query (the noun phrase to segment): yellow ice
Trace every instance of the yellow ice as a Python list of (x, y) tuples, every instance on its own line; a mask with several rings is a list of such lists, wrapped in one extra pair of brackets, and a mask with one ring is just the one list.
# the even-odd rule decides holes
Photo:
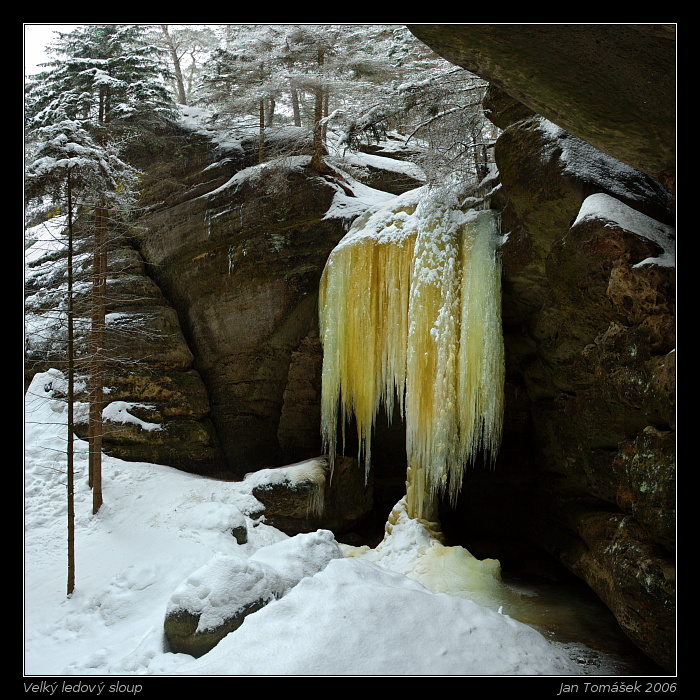
[(357, 425), (361, 460), (368, 471), (371, 459), (371, 437), (378, 410), (383, 404), (391, 415), (397, 400), (407, 429), (407, 508), (411, 517), (432, 519), (436, 495), (446, 491), (454, 501), (461, 487), (464, 469), (480, 450), (492, 458), (500, 445), (502, 423), (504, 364), (500, 309), (500, 261), (497, 253), (498, 217), (494, 211), (464, 211), (438, 197), (425, 196), (421, 199), (397, 198), (395, 208), (360, 218), (329, 258), (320, 285), (320, 322), (324, 353), (323, 367), (322, 420), (323, 439), (332, 460), (338, 449), (336, 442), (337, 427), (354, 415)]

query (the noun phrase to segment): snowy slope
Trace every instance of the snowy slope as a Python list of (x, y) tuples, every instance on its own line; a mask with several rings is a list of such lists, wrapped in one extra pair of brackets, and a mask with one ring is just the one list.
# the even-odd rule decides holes
[[(66, 596), (65, 404), (52, 396), (60, 383), (60, 373), (54, 370), (36, 376), (27, 394), (25, 444), (25, 673), (29, 675), (333, 675), (573, 675), (589, 672), (570, 659), (564, 648), (547, 641), (542, 635), (507, 615), (457, 595), (433, 592), (408, 576), (422, 547), (409, 528), (397, 527), (381, 548), (336, 559), (245, 620), (242, 627), (201, 658), (169, 652), (163, 630), (164, 613), (174, 591), (194, 571), (219, 554), (265, 560), (265, 548), (273, 544), (278, 567), (284, 574), (285, 548), (292, 554), (297, 540), (265, 524), (261, 507), (251, 493), (255, 475), (239, 483), (220, 483), (161, 466), (104, 458), (104, 507), (93, 517), (86, 479), (86, 444), (78, 441), (76, 472), (76, 590), (70, 598)], [(239, 546), (229, 531), (242, 517), (248, 526), (249, 542)]]

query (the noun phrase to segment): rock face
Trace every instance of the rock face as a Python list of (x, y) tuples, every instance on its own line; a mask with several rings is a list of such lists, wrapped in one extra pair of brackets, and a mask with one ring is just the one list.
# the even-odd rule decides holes
[(303, 157), (280, 164), (270, 163), (244, 171), (246, 176), (235, 177), (241, 163), (218, 153), (215, 166), (203, 170), (199, 180), (187, 183), (187, 192), (177, 181), (169, 193), (158, 192), (160, 199), (139, 221), (138, 247), (149, 264), (150, 273), (176, 309), (210, 397), (213, 420), (221, 443), (227, 468), (235, 477), (256, 469), (291, 462), (321, 453), (317, 423), (310, 419), (320, 398), (318, 376), (320, 352), (317, 330), (317, 288), (327, 256), (346, 231), (343, 219), (323, 219), (340, 187), (331, 179), (323, 179), (308, 168), (308, 158)]
[(478, 75), (509, 94), (514, 99), (604, 152), (668, 185), (675, 172), (675, 25), (631, 24), (491, 24), (429, 25), (407, 25), (415, 36), (449, 61)]
[[(107, 405), (103, 446), (106, 453), (123, 459), (163, 464), (200, 474), (229, 479), (241, 478), (245, 473), (306, 460), (320, 454), (321, 345), (317, 329), (317, 286), (328, 254), (346, 232), (348, 224), (361, 210), (340, 177), (317, 175), (304, 155), (276, 159), (256, 168), (257, 140), (244, 138), (220, 147), (208, 132), (173, 124), (166, 132), (131, 147), (127, 158), (145, 172), (139, 212), (114, 235), (109, 252)], [(332, 526), (342, 533), (365, 515), (372, 505), (372, 493), (359, 469), (354, 477), (350, 460), (340, 459), (337, 473), (326, 489), (323, 516), (308, 518), (304, 507), (290, 506), (298, 495), (292, 488), (260, 493), (269, 517), (292, 533)], [(45, 313), (65, 301), (65, 265), (44, 254), (33, 262), (27, 282), (27, 316), (38, 329), (46, 326)], [(65, 339), (52, 328), (49, 334), (28, 333), (27, 380), (36, 372), (65, 363)], [(303, 143), (298, 134), (279, 129), (265, 147), (271, 155)], [(80, 285), (79, 315), (88, 315), (90, 284)], [(80, 269), (90, 272), (89, 237), (78, 255)], [(391, 176), (396, 173), (388, 157), (376, 155), (377, 173), (383, 161)], [(88, 424), (77, 425), (78, 435), (85, 438)], [(419, 183), (409, 178), (398, 189)]]
[(630, 638), (664, 669), (674, 669), (675, 573), (675, 266), (665, 253), (673, 250), (673, 217), (668, 208), (668, 193), (658, 182), (625, 165), (493, 90), (489, 104), (494, 121), (504, 130), (494, 149), (502, 185), (497, 199), (507, 240), (503, 248), (503, 317), (508, 372), (504, 449), (496, 469), (498, 486), (485, 500), (478, 476), (464, 487), (483, 497), (465, 496), (465, 506), (482, 525), (501, 518), (496, 527), (525, 531), (587, 583), (611, 609)]

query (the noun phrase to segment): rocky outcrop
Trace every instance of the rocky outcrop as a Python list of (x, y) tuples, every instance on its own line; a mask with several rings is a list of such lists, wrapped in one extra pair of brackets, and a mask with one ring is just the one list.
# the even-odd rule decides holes
[(651, 24), (439, 24), (407, 25), (413, 34), (447, 60), (478, 75), (507, 93), (518, 102), (606, 153), (661, 182), (670, 190), (675, 173), (675, 59), (675, 25)]
[[(317, 313), (317, 286), (327, 256), (346, 230), (343, 219), (324, 218), (339, 190), (337, 183), (319, 176), (308, 168), (308, 157), (270, 164), (244, 170), (239, 177), (230, 169), (227, 178), (213, 177), (214, 168), (201, 174), (213, 180), (191, 184), (189, 195), (176, 190), (140, 218), (137, 245), (148, 262), (151, 274), (178, 312), (200, 373), (208, 389), (212, 407), (212, 416), (230, 472), (238, 476), (258, 468), (278, 465), (321, 452), (318, 427), (309, 417), (319, 399)], [(307, 414), (300, 410), (302, 404), (310, 408)]]
[[(107, 277), (105, 406), (103, 430), (103, 449), (107, 454), (126, 459), (164, 464), (197, 473), (210, 472), (219, 462), (220, 449), (209, 416), (209, 402), (205, 386), (193, 366), (193, 356), (183, 335), (177, 314), (152, 279), (147, 276), (143, 259), (121, 232), (114, 231), (109, 244)], [(64, 368), (66, 363), (66, 324), (60, 313), (66, 302), (66, 250), (61, 248), (55, 253), (41, 255), (30, 263), (27, 270), (25, 311), (28, 323), (25, 371), (27, 379), (50, 367)], [(83, 272), (90, 269), (89, 240), (80, 226), (76, 240), (75, 281), (77, 401), (86, 402), (84, 375), (89, 345), (88, 334), (91, 284)], [(87, 413), (78, 409), (76, 413), (76, 435), (87, 437)]]
[(365, 155), (360, 159), (356, 158), (350, 153), (346, 153), (343, 159), (343, 166), (348, 168), (358, 181), (374, 189), (398, 195), (424, 185), (427, 177), (420, 167), (411, 163), (410, 157), (418, 155), (406, 149), (401, 149), (399, 144), (392, 148), (396, 140), (386, 139), (383, 144), (384, 148), (379, 147), (371, 148), (367, 145), (360, 147)]
[(589, 584), (610, 608), (631, 639), (660, 665), (670, 670), (674, 663), (675, 394), (673, 229), (665, 188), (538, 116), (521, 119), (507, 127), (496, 144), (495, 155), (501, 177), (502, 221), (507, 238), (503, 251), (504, 275), (503, 314), (510, 396), (522, 396), (506, 410), (510, 420), (524, 409), (531, 436), (521, 432), (518, 438), (533, 467), (532, 480), (523, 489), (534, 508), (519, 506), (516, 511), (529, 535)]
[[(340, 173), (322, 176), (311, 168), (302, 130), (291, 128), (269, 130), (265, 151), (271, 159), (257, 166), (257, 139), (221, 142), (218, 135), (188, 125), (179, 135), (154, 147), (142, 198), (143, 212), (134, 226), (134, 243), (146, 261), (148, 272), (176, 311), (209, 397), (212, 421), (222, 448), (224, 468), (230, 477), (239, 478), (249, 471), (294, 463), (322, 453), (319, 422), (321, 353), (317, 324), (318, 283), (328, 255), (348, 229), (349, 222), (363, 210)], [(422, 184), (422, 171), (398, 160), (406, 154), (400, 144), (365, 158), (360, 165), (347, 162), (355, 174), (388, 191), (401, 191)]]
[[(231, 479), (255, 470), (289, 464), (320, 454), (321, 346), (317, 328), (317, 287), (327, 256), (365, 205), (357, 204), (340, 174), (322, 177), (310, 168), (308, 156), (282, 154), (304, 152), (304, 140), (296, 129), (270, 131), (265, 153), (277, 157), (257, 167), (257, 140), (246, 137), (219, 145), (216, 134), (191, 123), (170, 126), (165, 132), (129, 148), (129, 159), (144, 170), (140, 208), (110, 245), (108, 289), (108, 398), (103, 445), (108, 454), (125, 459), (165, 464), (196, 473)], [(327, 491), (323, 518), (286, 518), (287, 506), (268, 503), (270, 514), (294, 532), (333, 525), (342, 532), (364, 515), (371, 505), (371, 488), (349, 486), (343, 459)], [(28, 315), (52, 304), (46, 297), (46, 287), (65, 283), (65, 269), (51, 260), (44, 273), (39, 263), (28, 284)], [(66, 343), (50, 334), (50, 342), (40, 343), (32, 332), (28, 347), (27, 377), (47, 366), (63, 366)], [(391, 173), (397, 161), (378, 154), (374, 160)], [(89, 310), (89, 284), (81, 286), (80, 307)], [(275, 498), (294, 500), (296, 491), (275, 488)], [(78, 423), (78, 435), (85, 437), (88, 425)], [(348, 489), (358, 491), (347, 501)]]

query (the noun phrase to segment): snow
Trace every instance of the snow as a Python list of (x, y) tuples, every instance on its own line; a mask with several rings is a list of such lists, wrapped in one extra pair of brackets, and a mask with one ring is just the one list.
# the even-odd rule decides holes
[(339, 186), (329, 209), (323, 218), (328, 219), (343, 219), (352, 223), (357, 217), (380, 208), (383, 204), (394, 199), (394, 195), (372, 188), (344, 175), (345, 179), (349, 182), (354, 196), (349, 196)]
[(393, 195), (376, 199), (371, 206), (366, 207), (362, 214), (354, 220), (350, 230), (334, 250), (335, 251), (344, 246), (353, 244), (358, 237), (374, 239), (378, 242), (400, 242), (417, 231), (417, 226), (411, 216), (427, 191), (427, 186), (423, 186), (399, 195)]
[(103, 410), (103, 420), (124, 424), (129, 423), (134, 424), (147, 431), (157, 431), (162, 430), (162, 426), (157, 423), (150, 423), (139, 418), (131, 413), (132, 408), (145, 408), (147, 409), (155, 407), (145, 404), (122, 401), (116, 401), (108, 404)]
[(420, 167), (409, 161), (403, 161), (394, 158), (357, 152), (352, 152), (348, 151), (344, 156), (344, 160), (351, 164), (361, 166), (372, 166), (384, 170), (407, 175), (412, 177), (419, 181), (425, 181), (426, 177), (425, 173)]
[(213, 116), (212, 110), (190, 106), (179, 106), (181, 114), (181, 121), (182, 125), (195, 133), (205, 136), (223, 150), (242, 151), (241, 140), (243, 136), (241, 133), (235, 134), (223, 132), (221, 129), (214, 128), (211, 121)]
[[(547, 641), (532, 629), (474, 603), (457, 597), (433, 593), (402, 575), (358, 559), (334, 559), (317, 575), (304, 579), (285, 597), (272, 603), (250, 617), (236, 633), (226, 638), (211, 652), (181, 669), (187, 673), (224, 675), (230, 672), (230, 659), (235, 657), (240, 673), (254, 675), (262, 670), (277, 675), (325, 675), (330, 671), (338, 675), (473, 675), (485, 673), (499, 675), (533, 675), (571, 672), (571, 665), (562, 657), (556, 657)], [(263, 659), (256, 646), (261, 638), (270, 639)], [(306, 633), (302, 641), (299, 636), (300, 624)], [(306, 616), (299, 616), (304, 607), (308, 611)]]
[[(25, 418), (24, 665), (28, 676), (353, 675), (581, 675), (583, 671), (563, 648), (508, 615), (459, 595), (429, 590), (420, 580), (428, 581), (425, 555), (440, 550), (415, 523), (398, 517), (382, 546), (372, 551), (339, 546), (327, 530), (290, 537), (265, 523), (262, 505), (252, 496), (255, 474), (240, 482), (219, 482), (158, 465), (123, 461), (105, 456), (103, 466), (104, 505), (96, 515), (91, 514), (91, 496), (86, 483), (87, 445), (76, 440), (76, 591), (66, 596), (65, 404), (53, 396), (63, 377), (56, 369), (36, 375), (26, 395)], [(209, 601), (200, 608), (213, 616), (255, 587), (271, 598), (268, 605), (249, 615), (241, 627), (200, 658), (170, 652), (164, 637), (164, 615), (171, 601)], [(248, 527), (248, 542), (240, 545), (229, 530), (244, 521)], [(281, 480), (304, 468), (303, 463), (280, 473)], [(223, 580), (243, 582), (238, 588), (221, 586)], [(274, 480), (272, 469), (260, 476), (266, 484)]]
[(66, 227), (67, 216), (55, 216), (50, 218), (38, 225), (27, 228), (25, 232), (25, 239), (28, 245), (25, 254), (25, 265), (29, 266), (36, 263), (44, 257), (54, 252), (61, 252), (66, 248), (65, 238), (63, 234)]
[(588, 196), (580, 208), (575, 224), (588, 219), (603, 219), (626, 230), (656, 243), (664, 251), (658, 257), (648, 258), (638, 263), (633, 267), (639, 267), (650, 264), (675, 267), (675, 234), (674, 227), (661, 223), (646, 215), (635, 210), (611, 196), (603, 193)]

